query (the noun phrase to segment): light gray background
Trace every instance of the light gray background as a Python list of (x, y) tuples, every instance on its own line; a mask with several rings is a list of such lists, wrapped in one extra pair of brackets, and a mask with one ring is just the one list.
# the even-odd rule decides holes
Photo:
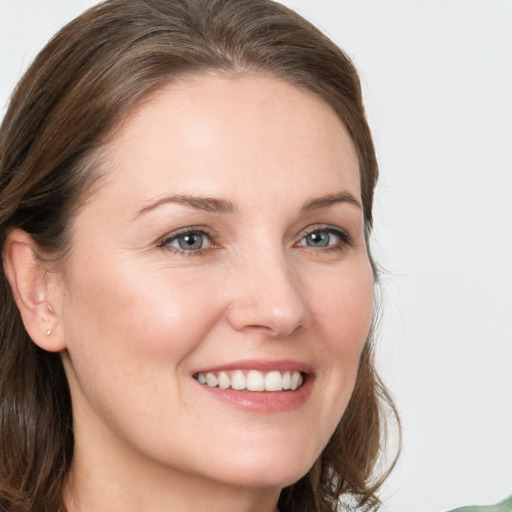
[[(381, 170), (376, 209), (376, 234), (373, 248), (385, 271), (383, 277), (384, 315), (379, 344), (379, 364), (400, 409), (404, 431), (404, 450), (397, 469), (382, 493), (389, 512), (439, 512), (463, 504), (492, 503), (512, 493), (512, 41), (512, 1), (506, 0), (283, 0), (329, 34), (353, 58), (361, 73), (370, 124), (373, 129)], [(4, 106), (14, 85), (45, 41), (65, 22), (96, 2), (89, 0), (0, 0), (0, 107)]]

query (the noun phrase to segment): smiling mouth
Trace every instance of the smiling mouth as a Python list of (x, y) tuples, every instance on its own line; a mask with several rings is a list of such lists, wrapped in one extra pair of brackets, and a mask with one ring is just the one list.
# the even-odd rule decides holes
[(299, 371), (278, 371), (262, 372), (253, 369), (248, 371), (239, 370), (229, 371), (219, 371), (202, 373), (196, 373), (193, 377), (201, 384), (209, 387), (223, 389), (232, 389), (238, 391), (263, 392), (264, 391), (270, 392), (295, 391), (301, 387), (305, 380), (305, 376)]

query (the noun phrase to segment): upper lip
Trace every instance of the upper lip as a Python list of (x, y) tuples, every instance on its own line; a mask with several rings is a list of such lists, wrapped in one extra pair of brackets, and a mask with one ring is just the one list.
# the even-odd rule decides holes
[(311, 365), (301, 361), (289, 359), (271, 360), (251, 359), (253, 360), (242, 360), (219, 364), (202, 368), (195, 371), (194, 374), (203, 373), (236, 370), (255, 370), (263, 372), (278, 371), (298, 371), (302, 373), (309, 374), (313, 374), (313, 369)]

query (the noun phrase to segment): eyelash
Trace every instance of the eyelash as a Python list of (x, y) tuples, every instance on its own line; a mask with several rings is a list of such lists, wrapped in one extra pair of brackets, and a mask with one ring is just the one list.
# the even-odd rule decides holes
[(200, 235), (209, 239), (211, 244), (214, 245), (214, 235), (203, 228), (188, 227), (165, 236), (158, 245), (159, 248), (163, 248), (172, 253), (187, 257), (200, 256), (206, 251), (212, 248), (193, 250), (186, 250), (171, 246), (170, 243), (177, 240), (181, 237), (188, 235)]
[[(334, 251), (341, 251), (352, 244), (352, 240), (348, 232), (338, 227), (322, 225), (310, 227), (305, 233), (303, 233), (299, 241), (294, 245), (300, 247), (304, 247), (316, 252), (322, 251), (322, 253)], [(307, 237), (316, 233), (326, 233), (337, 236), (339, 238), (339, 242), (335, 244), (323, 247), (317, 248), (305, 245), (299, 245), (299, 243)]]
[[(320, 251), (324, 253), (332, 251), (341, 251), (352, 244), (352, 240), (348, 232), (340, 228), (321, 225), (323, 226), (312, 226), (307, 231), (302, 233), (299, 242), (295, 243), (293, 247), (304, 247), (309, 250), (316, 252)], [(188, 227), (165, 236), (158, 244), (158, 248), (163, 248), (172, 253), (187, 257), (202, 256), (204, 252), (213, 249), (209, 247), (205, 249), (187, 250), (169, 245), (173, 242), (186, 235), (200, 235), (209, 239), (211, 245), (215, 247), (215, 236), (207, 230), (200, 228)], [(326, 233), (334, 235), (341, 240), (336, 244), (318, 248), (306, 245), (299, 245), (302, 240), (315, 233)]]

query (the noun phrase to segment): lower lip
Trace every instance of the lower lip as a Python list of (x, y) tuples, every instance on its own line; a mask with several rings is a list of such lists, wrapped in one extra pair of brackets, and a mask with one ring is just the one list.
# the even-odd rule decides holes
[(245, 390), (239, 390), (214, 388), (203, 384), (198, 384), (204, 390), (219, 400), (235, 407), (248, 411), (262, 413), (276, 413), (290, 411), (298, 408), (305, 404), (311, 394), (314, 383), (314, 376), (308, 375), (301, 387), (294, 391), (268, 392), (253, 392)]

